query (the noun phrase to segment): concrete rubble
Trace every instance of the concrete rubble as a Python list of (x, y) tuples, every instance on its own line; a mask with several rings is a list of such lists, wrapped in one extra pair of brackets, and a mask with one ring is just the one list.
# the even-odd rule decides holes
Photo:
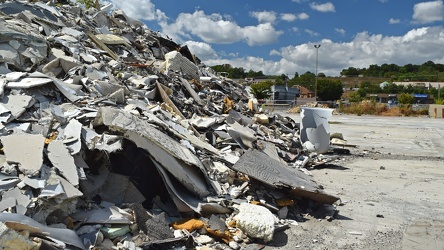
[[(302, 220), (303, 208), (297, 204), (309, 204), (311, 211), (328, 206), (334, 210), (339, 197), (324, 192), (307, 169), (333, 160), (303, 146), (299, 134), (300, 124), (278, 114), (258, 113), (243, 86), (227, 78), (217, 76), (212, 69), (200, 63), (187, 47), (176, 43), (127, 16), (121, 11), (109, 5), (87, 10), (74, 4), (54, 4), (42, 2), (7, 1), (0, 3), (0, 195), (0, 242), (7, 238), (9, 248), (44, 249), (165, 249), (174, 247), (232, 249), (259, 249), (273, 239), (273, 233)], [(322, 154), (328, 150), (323, 142)]]

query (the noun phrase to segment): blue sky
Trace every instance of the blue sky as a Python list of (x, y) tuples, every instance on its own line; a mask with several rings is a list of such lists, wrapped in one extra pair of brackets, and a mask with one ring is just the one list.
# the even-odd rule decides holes
[(129, 16), (142, 21), (151, 29), (171, 38), (177, 43), (188, 46), (193, 53), (209, 66), (228, 63), (235, 67), (242, 67), (246, 70), (262, 71), (266, 74), (274, 75), (287, 74), (291, 77), (297, 72), (302, 74), (308, 71), (315, 73), (316, 61), (315, 43), (321, 45), (318, 51), (318, 72), (322, 72), (329, 76), (339, 76), (342, 69), (350, 67), (363, 68), (373, 64), (393, 63), (401, 66), (407, 64), (421, 64), (430, 60), (436, 63), (444, 63), (444, 5), (442, 0), (428, 1), (398, 0), (356, 0), (320, 1), (298, 0), (218, 0), (143, 0), (121, 1), (111, 0), (117, 8), (121, 9)]

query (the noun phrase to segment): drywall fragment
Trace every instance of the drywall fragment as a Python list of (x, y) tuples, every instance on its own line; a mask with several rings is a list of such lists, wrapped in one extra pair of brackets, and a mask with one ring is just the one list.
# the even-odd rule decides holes
[(94, 224), (92, 223), (103, 224), (130, 224), (132, 220), (132, 216), (123, 210), (115, 206), (110, 206), (101, 209), (97, 209), (86, 211), (80, 211), (72, 215), (73, 218), (84, 222), (85, 223), (89, 223)]
[(52, 80), (48, 78), (38, 78), (26, 77), (28, 78), (24, 78), (18, 81), (11, 81), (7, 83), (7, 88), (14, 89), (29, 88), (41, 86), (45, 85), (52, 82)]
[(77, 38), (77, 40), (81, 40), (79, 39), (85, 35), (83, 32), (82, 32), (72, 28), (67, 27), (63, 27), (61, 31), (61, 33)]
[(66, 178), (72, 185), (77, 186), (79, 183), (79, 178), (76, 166), (74, 160), (69, 151), (65, 146), (62, 141), (52, 140), (48, 145), (48, 157), (52, 164), (60, 171), (62, 176)]
[[(104, 151), (111, 153), (116, 151), (122, 149), (122, 138), (121, 136), (105, 134), (99, 134), (97, 133), (93, 130), (86, 127), (82, 127), (82, 138), (90, 151), (96, 149)], [(98, 113), (94, 113), (97, 114), (93, 117), (96, 117)]]
[(85, 249), (80, 239), (74, 231), (67, 229), (52, 228), (44, 225), (26, 216), (17, 214), (9, 213), (0, 213), (0, 221), (6, 224), (10, 228), (18, 231), (25, 229), (33, 229), (35, 233), (39, 233), (39, 235), (44, 235), (49, 238), (57, 240), (69, 245), (74, 246), (80, 249)]
[(318, 201), (324, 203), (332, 204), (338, 200), (339, 198), (322, 192), (318, 185), (314, 182), (312, 178), (301, 172), (296, 170), (292, 170), (286, 165), (257, 150), (250, 149), (244, 153), (236, 163), (231, 167), (235, 170), (244, 173), (257, 180), (274, 187), (279, 188), (289, 188), (291, 193), (298, 196)]
[(197, 103), (201, 105), (203, 104), (203, 102), (187, 80), (183, 78), (180, 78), (180, 83), (181, 81), (182, 86), (184, 86), (188, 92)]
[(5, 75), (5, 78), (8, 82), (12, 82), (17, 81), (23, 77), (27, 75), (27, 73), (25, 72), (11, 72)]
[(264, 125), (269, 124), (269, 117), (265, 114), (255, 114), (253, 120), (258, 123)]
[(206, 184), (205, 171), (203, 166), (199, 159), (188, 149), (175, 140), (154, 127), (149, 123), (123, 111), (108, 107), (104, 107), (99, 110), (98, 116), (94, 122), (95, 126), (103, 124), (114, 130), (122, 132), (125, 134), (124, 136), (134, 142), (137, 146), (146, 150), (176, 178), (188, 189), (200, 197), (208, 196), (209, 192)]
[(4, 147), (3, 149), (6, 157), (6, 161), (10, 163), (18, 163), (19, 169), (27, 175), (34, 176), (38, 174), (41, 168), (43, 161), (43, 150), (45, 139), (42, 135), (36, 134), (12, 134), (10, 135), (1, 137), (1, 141)]
[(37, 179), (26, 176), (23, 180), (23, 183), (35, 189), (41, 189), (45, 187), (46, 181), (42, 179)]
[(64, 199), (69, 199), (79, 197), (83, 195), (83, 193), (81, 192), (65, 179), (59, 176), (57, 176), (57, 178), (62, 186), (63, 190), (64, 191), (62, 195), (57, 197), (57, 198)]
[(31, 201), (31, 199), (27, 196), (22, 193), (19, 188), (17, 188), (17, 187), (13, 189), (5, 192), (2, 196), (2, 199), (14, 198), (16, 200), (16, 204), (15, 206), (17, 214), (25, 214), (27, 210), (27, 207)]
[(11, 116), (9, 117), (8, 122), (13, 120), (19, 117), (25, 112), (27, 108), (31, 107), (35, 102), (34, 98), (32, 96), (22, 95), (9, 95), (3, 97), (0, 102), (3, 106), (11, 112)]
[(246, 150), (249, 148), (253, 148), (253, 144), (257, 139), (257, 138), (252, 130), (248, 128), (243, 126), (236, 122), (232, 122), (234, 123), (229, 123), (229, 128), (228, 126), (227, 130), (230, 135), (239, 145), (242, 149)]
[(189, 123), (193, 125), (197, 128), (200, 129), (204, 129), (208, 128), (212, 126), (217, 123), (217, 118), (215, 117), (201, 117), (196, 114), (193, 114), (192, 118), (189, 121)]
[(238, 206), (239, 213), (233, 218), (236, 223), (236, 226), (249, 236), (255, 238), (263, 239), (265, 243), (273, 240), (275, 216), (266, 208), (261, 206), (247, 203), (243, 203)]
[[(0, 192), (11, 188), (16, 186), (16, 184), (20, 182), (20, 180), (17, 176), (2, 174), (4, 173), (0, 173)], [(2, 156), (0, 162), (0, 166), (3, 166), (3, 164), (2, 164), (5, 160), (4, 156)]]
[(180, 212), (189, 212), (193, 211), (201, 214), (224, 213), (228, 213), (232, 211), (216, 203), (206, 203), (201, 200), (196, 198), (192, 193), (185, 189), (183, 187), (176, 179), (172, 178), (164, 168), (158, 163), (153, 159), (153, 162), (158, 170), (164, 182), (168, 192)]
[(209, 195), (208, 186), (206, 185), (206, 181), (204, 173), (202, 173), (200, 168), (195, 167), (202, 165), (196, 157), (196, 165), (190, 165), (178, 159), (176, 155), (186, 155), (184, 154), (193, 155), (188, 149), (177, 142), (172, 140), (168, 142), (171, 138), (159, 133), (157, 134), (159, 141), (163, 142), (164, 145), (171, 142), (170, 148), (171, 150), (164, 150), (151, 140), (143, 137), (136, 133), (129, 130), (126, 134), (129, 140), (133, 141), (136, 145), (150, 153), (156, 161), (160, 163), (191, 192), (200, 197), (204, 197)]
[(112, 34), (99, 34), (95, 35), (95, 37), (105, 44), (115, 45), (119, 44), (123, 45), (130, 46), (130, 42), (126, 39), (124, 37), (120, 37), (116, 35)]
[(1, 201), (0, 202), (0, 212), (2, 212), (7, 209), (14, 207), (17, 205), (17, 200), (13, 197), (7, 197), (9, 198), (3, 197)]
[(66, 73), (70, 70), (75, 67), (80, 66), (80, 62), (79, 62), (73, 58), (68, 56), (64, 56), (62, 57), (58, 57), (54, 59), (45, 65), (42, 69), (42, 73), (53, 76), (57, 77), (62, 72)]
[(62, 138), (64, 143), (65, 143), (71, 154), (72, 155), (79, 153), (81, 149), (82, 144), (81, 143), (81, 138), (82, 124), (76, 120), (75, 119), (71, 119), (68, 124), (64, 127)]
[(101, 186), (97, 192), (102, 198), (103, 200), (114, 203), (118, 205), (125, 203), (142, 203), (145, 199), (145, 198), (130, 180), (130, 177), (110, 172), (107, 177), (105, 183)]
[(300, 138), (302, 143), (311, 142), (306, 144), (307, 149), (310, 151), (320, 153), (324, 153), (328, 151), (330, 142), (330, 131), (328, 122), (332, 114), (333, 109), (317, 108), (302, 108), (301, 115), (301, 125)]
[(80, 92), (81, 91), (77, 88), (80, 87), (80, 88), (83, 86), (73, 86), (73, 84), (69, 84), (62, 81), (55, 77), (50, 77), (53, 81), (54, 85), (58, 88), (61, 93), (72, 102), (74, 103), (83, 98), (84, 94)]
[(0, 98), (2, 98), (4, 93), (4, 90), (7, 84), (7, 80), (2, 78), (0, 78)]

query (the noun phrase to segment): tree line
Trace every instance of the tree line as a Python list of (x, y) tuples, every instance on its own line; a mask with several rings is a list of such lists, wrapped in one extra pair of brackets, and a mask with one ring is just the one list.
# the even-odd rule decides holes
[[(320, 100), (339, 100), (343, 92), (343, 87), (340, 78), (336, 79), (327, 79), (325, 73), (319, 72), (316, 78), (315, 73), (308, 71), (300, 75), (297, 71), (291, 79), (286, 74), (276, 75), (266, 75), (261, 71), (256, 72), (252, 70), (247, 71), (241, 67), (240, 68), (232, 67), (230, 64), (211, 66), (216, 72), (228, 72), (230, 78), (236, 79), (253, 78), (269, 79), (272, 80), (260, 87), (265, 89), (258, 92), (266, 91), (268, 85), (284, 85), (291, 87), (296, 85), (305, 87), (309, 90), (314, 92), (317, 84), (317, 95)], [(432, 61), (428, 61), (420, 65), (407, 64), (403, 66), (399, 66), (395, 64), (370, 65), (368, 68), (358, 68), (350, 67), (341, 71), (341, 76), (352, 77), (357, 77), (362, 76), (369, 77), (386, 78), (392, 81), (418, 81), (431, 82), (444, 81), (444, 64), (436, 64)], [(423, 87), (410, 85), (406, 86), (398, 85), (390, 83), (382, 89), (378, 84), (367, 82), (363, 82), (359, 87), (359, 91), (351, 98), (360, 99), (364, 98), (369, 93), (385, 93), (398, 94), (402, 93), (413, 94), (428, 94), (437, 97), (438, 91), (436, 88), (427, 89)]]
[(375, 65), (371, 65), (367, 68), (361, 68), (350, 67), (347, 69), (343, 69), (340, 73), (341, 76), (356, 77), (360, 76), (371, 77), (380, 77), (389, 78), (393, 81), (424, 81), (433, 82), (444, 81), (444, 64), (436, 64), (432, 61), (428, 61), (420, 65), (408, 64), (403, 66), (399, 66), (395, 64), (382, 64), (381, 66)]

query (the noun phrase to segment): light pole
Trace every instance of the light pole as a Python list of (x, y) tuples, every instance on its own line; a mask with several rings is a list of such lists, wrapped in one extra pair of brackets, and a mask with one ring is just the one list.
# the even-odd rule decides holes
[(315, 99), (317, 102), (317, 88), (318, 72), (318, 50), (321, 45), (319, 44), (315, 44), (314, 47), (316, 50), (316, 63), (315, 80)]

